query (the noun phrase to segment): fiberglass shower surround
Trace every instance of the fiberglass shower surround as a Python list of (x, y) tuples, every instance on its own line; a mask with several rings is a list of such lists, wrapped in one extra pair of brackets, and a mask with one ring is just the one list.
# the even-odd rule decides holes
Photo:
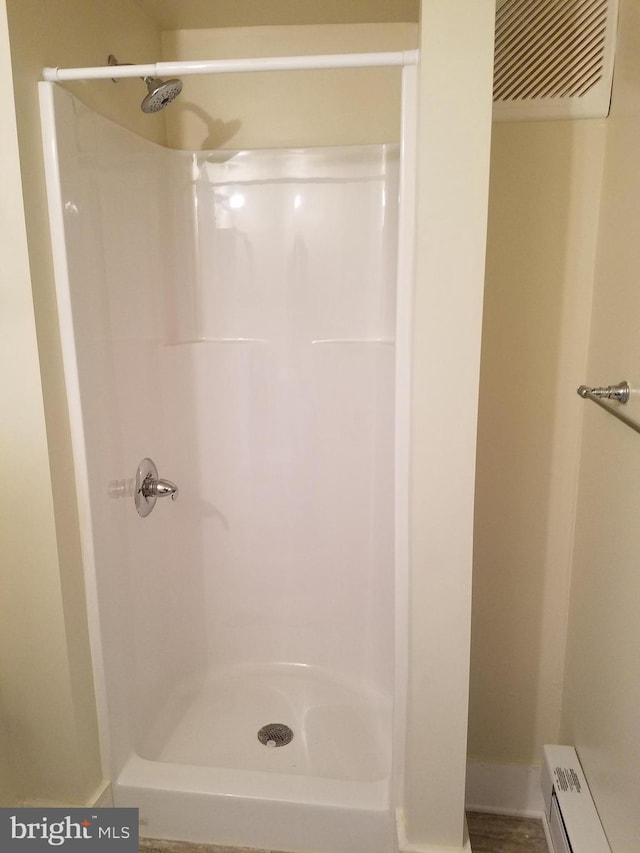
[[(172, 151), (150, 143), (94, 113), (58, 86), (41, 83), (41, 105), (61, 327), (82, 523), (94, 662), (99, 691), (104, 774), (113, 781), (115, 805), (139, 807), (143, 836), (327, 853), (388, 853), (395, 848), (395, 805), (403, 763), (406, 508), (408, 396), (408, 261), (397, 238), (410, 239), (411, 223), (397, 196), (410, 161), (397, 145), (257, 151)], [(144, 518), (134, 508), (132, 479), (141, 460), (155, 460), (157, 482), (180, 488), (177, 502), (162, 500)], [(184, 74), (185, 70), (121, 65), (128, 76)]]

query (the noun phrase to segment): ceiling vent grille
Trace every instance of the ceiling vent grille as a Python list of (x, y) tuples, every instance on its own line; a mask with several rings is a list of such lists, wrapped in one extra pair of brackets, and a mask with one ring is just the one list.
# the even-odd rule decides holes
[(526, 120), (600, 117), (608, 115), (612, 85), (618, 0), (502, 0), (498, 5), (496, 16), (494, 78), (494, 119), (499, 120)]

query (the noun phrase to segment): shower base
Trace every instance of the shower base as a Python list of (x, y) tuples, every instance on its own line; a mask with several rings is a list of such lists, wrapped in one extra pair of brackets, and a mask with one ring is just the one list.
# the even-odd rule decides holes
[[(161, 711), (139, 750), (142, 757), (159, 762), (283, 773), (358, 781), (377, 781), (389, 775), (389, 748), (390, 712), (375, 693), (362, 691), (316, 668), (297, 665), (271, 665), (267, 666), (239, 666), (227, 669), (207, 679), (184, 684), (173, 694)], [(293, 739), (285, 746), (274, 748), (265, 747), (258, 738), (259, 729), (269, 723), (283, 723), (293, 731)]]
[[(387, 705), (373, 692), (354, 689), (349, 683), (309, 666), (273, 665), (231, 667), (208, 678), (182, 685), (161, 710), (136, 754), (131, 755), (114, 786), (115, 805), (139, 807), (141, 836), (315, 853), (388, 853), (393, 850), (394, 829), (390, 807), (389, 780), (390, 713)], [(269, 723), (281, 723), (292, 729), (293, 739), (284, 746), (265, 746), (258, 738), (259, 729)]]

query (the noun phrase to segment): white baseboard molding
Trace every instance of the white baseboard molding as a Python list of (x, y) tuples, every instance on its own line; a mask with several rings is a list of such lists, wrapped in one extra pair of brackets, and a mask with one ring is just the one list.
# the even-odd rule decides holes
[(542, 818), (546, 812), (540, 784), (541, 768), (534, 766), (511, 765), (469, 761), (467, 765), (466, 790), (466, 810), (525, 817)]

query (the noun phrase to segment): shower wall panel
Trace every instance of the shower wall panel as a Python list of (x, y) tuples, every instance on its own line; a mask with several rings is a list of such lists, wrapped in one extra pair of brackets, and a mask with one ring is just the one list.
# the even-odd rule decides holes
[[(393, 445), (395, 285), (397, 226), (397, 149), (393, 147), (323, 150), (192, 153), (165, 151), (100, 118), (58, 87), (49, 87), (54, 103), (70, 294), (60, 296), (62, 336), (74, 334), (64, 356), (72, 405), (77, 407), (74, 440), (85, 526), (92, 530), (86, 560), (94, 563), (99, 631), (93, 633), (103, 659), (114, 777), (161, 707), (183, 686), (238, 666), (293, 664), (322, 671), (391, 700), (393, 688)], [(145, 520), (135, 513), (131, 481), (140, 459), (152, 456), (161, 474), (181, 488), (178, 501), (161, 500)], [(79, 395), (72, 390), (76, 363)]]
[(177, 607), (178, 596), (197, 595), (190, 585), (172, 583), (171, 570), (183, 553), (183, 536), (176, 537), (163, 521), (164, 505), (146, 525), (133, 508), (132, 481), (139, 460), (150, 455), (162, 466), (171, 436), (160, 414), (165, 393), (160, 358), (164, 327), (163, 280), (173, 267), (172, 243), (164, 239), (173, 207), (170, 189), (181, 166), (172, 153), (137, 137), (92, 112), (60, 87), (40, 85), (43, 102), (50, 98), (55, 118), (57, 157), (66, 257), (56, 256), (56, 278), (68, 280), (68, 292), (60, 288), (58, 298), (72, 426), (89, 597), (94, 586), (98, 605), (91, 615), (93, 642), (103, 663), (109, 725), (113, 771), (121, 766), (131, 749), (136, 723), (167, 697), (173, 683), (194, 663), (198, 648), (195, 621), (183, 618), (184, 608), (198, 603), (194, 600)]
[(206, 611), (209, 665), (215, 668), (242, 662), (296, 662), (329, 668), (389, 691), (393, 650), (393, 413), (395, 253), (397, 202), (391, 181), (397, 178), (397, 149), (370, 148), (269, 151), (193, 155), (196, 276), (189, 286), (176, 277), (171, 288), (173, 305), (188, 297), (192, 307), (180, 309), (181, 327), (174, 323), (164, 356), (171, 387), (179, 390), (174, 409), (187, 414), (172, 464), (192, 485), (182, 498), (199, 515), (203, 606)]

